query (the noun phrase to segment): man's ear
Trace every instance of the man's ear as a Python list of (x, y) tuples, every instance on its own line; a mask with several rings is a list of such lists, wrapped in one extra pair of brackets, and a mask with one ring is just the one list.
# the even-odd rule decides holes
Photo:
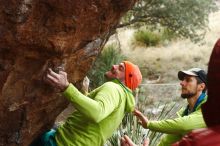
[(201, 83), (200, 85), (199, 83), (199, 88), (202, 92), (204, 90), (206, 86), (205, 83)]

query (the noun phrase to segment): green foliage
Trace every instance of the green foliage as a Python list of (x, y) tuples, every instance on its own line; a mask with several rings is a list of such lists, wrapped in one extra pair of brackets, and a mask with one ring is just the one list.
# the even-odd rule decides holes
[(139, 30), (135, 32), (134, 37), (136, 42), (143, 44), (147, 46), (155, 46), (159, 44), (161, 40), (161, 36), (158, 34), (145, 30)]
[(162, 30), (162, 38), (160, 38), (164, 41), (167, 40), (171, 40), (175, 38), (176, 36), (176, 34), (172, 31), (170, 31), (170, 30), (166, 28)]
[(156, 46), (160, 44), (163, 44), (164, 42), (164, 41), (173, 39), (175, 36), (175, 34), (171, 32), (167, 29), (164, 29), (160, 28), (159, 32), (150, 31), (146, 29), (138, 29), (134, 34), (134, 43), (137, 44), (149, 46)]
[(89, 71), (88, 76), (91, 81), (90, 87), (93, 89), (101, 85), (106, 81), (104, 76), (105, 72), (109, 70), (109, 68), (110, 70), (112, 65), (117, 64), (121, 62), (126, 59), (126, 57), (120, 53), (120, 49), (113, 45), (112, 45), (105, 47), (101, 53), (97, 58), (97, 59), (94, 64), (91, 70)]
[(208, 15), (212, 12), (216, 11), (217, 7), (214, 0), (139, 0), (133, 8), (133, 9), (129, 11), (125, 17), (123, 18), (121, 23), (118, 27), (130, 26), (131, 25), (139, 28), (139, 27), (144, 25), (149, 26), (153, 26), (156, 28), (160, 27), (167, 28), (171, 32), (176, 34), (177, 36), (182, 37), (189, 38), (194, 41), (201, 39), (204, 35), (207, 29), (208, 19)]

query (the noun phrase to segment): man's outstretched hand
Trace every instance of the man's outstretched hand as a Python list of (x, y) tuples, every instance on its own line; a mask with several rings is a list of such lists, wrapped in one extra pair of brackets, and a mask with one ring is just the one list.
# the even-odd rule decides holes
[(51, 85), (56, 88), (63, 92), (69, 85), (69, 83), (67, 77), (67, 73), (63, 71), (59, 71), (59, 73), (54, 72), (51, 68), (49, 68), (45, 77), (44, 80)]
[[(133, 142), (127, 135), (126, 135), (122, 137), (121, 140), (121, 146), (138, 146), (134, 143)], [(143, 146), (149, 146), (149, 139), (144, 139), (144, 141)]]
[(143, 113), (142, 114), (139, 110), (135, 109), (133, 113), (140, 121), (140, 124), (144, 127), (142, 128), (147, 128), (147, 125), (148, 121), (147, 117), (144, 116)]

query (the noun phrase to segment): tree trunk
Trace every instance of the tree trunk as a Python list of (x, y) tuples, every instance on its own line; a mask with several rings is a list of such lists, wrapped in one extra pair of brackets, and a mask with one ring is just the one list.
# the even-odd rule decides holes
[(119, 22), (121, 16), (134, 5), (135, 0), (0, 0), (0, 91), (0, 146), (27, 146), (40, 134), (52, 126), (58, 114), (67, 106), (68, 102), (60, 95), (58, 91), (52, 88), (43, 82), (43, 76), (48, 67), (57, 70), (57, 67), (63, 67), (68, 74), (69, 80), (76, 85), (81, 81), (89, 69), (105, 43)]

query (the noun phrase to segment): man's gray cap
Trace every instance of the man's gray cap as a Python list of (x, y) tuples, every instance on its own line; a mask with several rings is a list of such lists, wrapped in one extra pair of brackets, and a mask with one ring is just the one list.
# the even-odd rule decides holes
[(205, 71), (199, 68), (192, 68), (188, 70), (179, 71), (178, 74), (178, 76), (179, 80), (183, 80), (186, 75), (192, 76), (196, 76), (200, 79), (206, 84), (207, 84), (207, 75)]

